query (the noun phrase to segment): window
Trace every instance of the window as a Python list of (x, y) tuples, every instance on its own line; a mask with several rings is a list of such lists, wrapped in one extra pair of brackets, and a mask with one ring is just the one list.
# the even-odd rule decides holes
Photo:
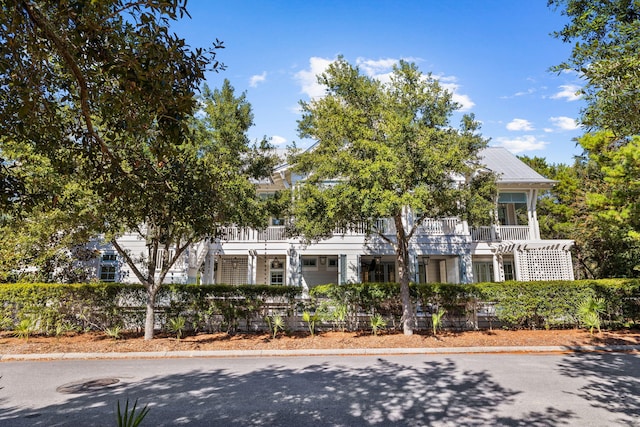
[(526, 193), (499, 193), (498, 203), (522, 203), (526, 204), (527, 200), (526, 195)]
[(493, 262), (474, 262), (473, 265), (474, 274), (474, 278), (476, 283), (485, 282), (494, 282), (493, 267)]
[(115, 282), (116, 278), (116, 265), (101, 265), (100, 268), (100, 275), (99, 277), (100, 281), (107, 282)]
[(271, 226), (283, 226), (285, 225), (285, 221), (284, 218), (274, 218), (272, 217), (270, 221), (271, 222)]
[(272, 271), (270, 274), (270, 284), (273, 285), (284, 285), (284, 273), (281, 271)]
[(338, 267), (338, 257), (327, 257), (327, 267), (330, 269), (337, 269)]
[(115, 282), (116, 278), (117, 266), (117, 254), (113, 252), (106, 252), (102, 254), (99, 269), (99, 280), (105, 282)]
[(318, 261), (317, 257), (302, 257), (301, 261), (303, 270), (312, 271), (314, 271), (318, 270)]
[(498, 200), (498, 220), (501, 225), (528, 225), (527, 200), (527, 195), (524, 193), (500, 193)]
[(504, 261), (503, 263), (504, 275), (505, 281), (508, 281), (515, 280), (514, 269), (513, 261)]
[(113, 253), (104, 253), (102, 256), (102, 261), (107, 262), (113, 262), (117, 261), (117, 254)]

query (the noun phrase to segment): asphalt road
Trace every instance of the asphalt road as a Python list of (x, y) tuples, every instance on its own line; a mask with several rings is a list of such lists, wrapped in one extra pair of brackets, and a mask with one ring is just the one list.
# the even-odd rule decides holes
[(640, 355), (620, 353), (585, 353), (581, 354), (471, 354), (384, 356), (346, 356), (247, 358), (208, 358), (101, 360), (22, 361), (0, 363), (0, 426), (115, 426), (115, 402), (136, 399), (152, 408), (141, 426), (189, 425), (194, 426), (588, 426), (640, 425)]

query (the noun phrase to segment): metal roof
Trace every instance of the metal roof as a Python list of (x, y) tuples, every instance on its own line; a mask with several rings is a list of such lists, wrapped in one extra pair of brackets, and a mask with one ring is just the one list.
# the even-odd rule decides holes
[(537, 185), (547, 187), (554, 185), (556, 181), (544, 177), (531, 168), (506, 149), (502, 147), (487, 147), (479, 152), (480, 162), (490, 170), (498, 175), (498, 184), (531, 185)]

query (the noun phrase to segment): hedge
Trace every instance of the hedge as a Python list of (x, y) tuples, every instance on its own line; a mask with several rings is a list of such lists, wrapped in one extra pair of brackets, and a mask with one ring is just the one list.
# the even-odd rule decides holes
[[(399, 283), (357, 283), (342, 285), (328, 284), (315, 287), (310, 292), (310, 298), (302, 298), (302, 289), (297, 287), (260, 285), (167, 285), (162, 287), (157, 298), (157, 328), (164, 328), (170, 320), (180, 317), (185, 319), (187, 329), (210, 332), (218, 331), (265, 330), (265, 318), (277, 314), (288, 319), (294, 328), (302, 325), (299, 315), (304, 311), (316, 314), (321, 326), (353, 330), (368, 328), (368, 319), (375, 315), (383, 315), (389, 326), (399, 328), (402, 311)], [(485, 324), (513, 328), (560, 328), (582, 326), (579, 308), (585, 301), (602, 299), (603, 307), (600, 316), (605, 327), (633, 326), (640, 322), (640, 279), (609, 279), (574, 281), (483, 283), (471, 284), (411, 284), (410, 290), (419, 320), (418, 328), (428, 329), (432, 313), (445, 309), (445, 326), (459, 328), (474, 328)], [(146, 290), (140, 285), (97, 283), (92, 284), (0, 284), (0, 328), (7, 330), (29, 327), (36, 333), (57, 334), (70, 330), (104, 330), (115, 327), (139, 331), (144, 323)]]
[[(443, 284), (439, 283), (411, 284), (410, 288), (413, 301), (417, 308), (418, 316), (429, 316), (440, 308), (445, 308), (448, 326), (461, 328), (478, 327), (478, 313), (484, 314), (484, 320), (488, 322), (495, 321), (505, 328), (563, 328), (580, 326), (579, 308), (588, 298), (603, 299), (606, 306), (602, 315), (604, 325), (610, 327), (631, 326), (640, 322), (640, 279), (608, 279), (602, 280), (531, 282), (479, 283), (473, 284)], [(343, 305), (348, 309), (347, 318), (352, 318), (363, 312), (372, 314), (379, 313), (390, 319), (399, 320), (402, 313), (399, 295), (399, 284), (371, 284), (324, 285), (314, 288), (310, 295), (326, 304), (337, 306)], [(481, 307), (489, 309), (482, 313)]]
[[(144, 323), (146, 291), (142, 285), (111, 283), (90, 284), (0, 284), (0, 329), (15, 330), (27, 322), (34, 333), (57, 334), (70, 330), (88, 331), (93, 330), (105, 330), (115, 327), (126, 329), (141, 329)], [(243, 285), (219, 285), (166, 285), (161, 288), (157, 297), (156, 315), (159, 328), (163, 328), (171, 318), (180, 316), (186, 318), (189, 329), (197, 330), (235, 332), (242, 323), (248, 330), (256, 319), (260, 320), (274, 309), (291, 314), (295, 308), (295, 299), (302, 293), (299, 288), (281, 286)]]

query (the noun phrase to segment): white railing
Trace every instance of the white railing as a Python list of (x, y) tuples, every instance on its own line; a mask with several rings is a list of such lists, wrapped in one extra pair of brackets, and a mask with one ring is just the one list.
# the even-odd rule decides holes
[(367, 222), (360, 222), (344, 227), (340, 227), (335, 229), (333, 233), (335, 235), (366, 235), (368, 231), (372, 233), (377, 232), (384, 234), (395, 234), (395, 227), (392, 221), (388, 219), (378, 219), (369, 231)]
[(471, 227), (470, 230), (472, 241), (492, 241), (496, 240), (495, 230), (493, 226), (480, 226), (476, 227)]
[(478, 227), (474, 227), (470, 228), (471, 237), (473, 241), (496, 241), (500, 240), (504, 241), (509, 240), (517, 241), (526, 240), (530, 240), (530, 230), (528, 226), (482, 226)]
[(221, 228), (219, 236), (220, 240), (225, 242), (236, 241), (256, 242), (261, 241), (281, 241), (286, 240), (286, 230), (284, 226), (272, 226), (262, 230), (258, 230), (246, 227), (238, 227), (230, 226)]
[(530, 230), (528, 226), (500, 226), (499, 229), (500, 236), (502, 240), (530, 240)]
[(425, 219), (420, 226), (420, 233), (428, 235), (451, 235), (460, 234), (462, 225), (460, 221), (456, 218), (446, 218), (442, 219)]
[(258, 230), (258, 240), (278, 241), (286, 240), (286, 230), (284, 226), (272, 226), (262, 230)]

